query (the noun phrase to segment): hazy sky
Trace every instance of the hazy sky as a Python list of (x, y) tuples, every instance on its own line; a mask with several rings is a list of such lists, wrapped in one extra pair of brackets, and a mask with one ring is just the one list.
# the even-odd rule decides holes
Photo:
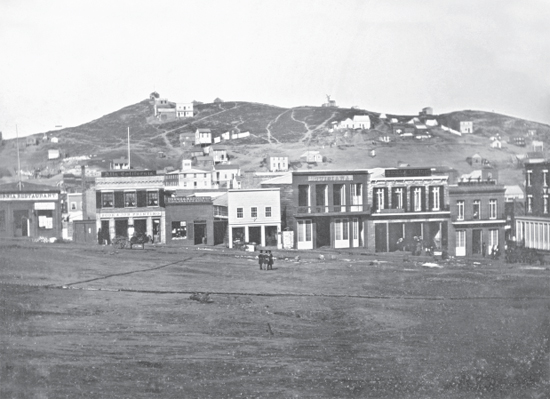
[(355, 106), (372, 111), (392, 113), (415, 113), (425, 106), (432, 106), (437, 113), (466, 109), (494, 111), (550, 124), (550, 1), (546, 0), (290, 0), (148, 1), (0, 0), (0, 129), (6, 137), (14, 137), (16, 123), (22, 135), (52, 130), (56, 125), (75, 126), (145, 99), (154, 89), (172, 101), (211, 101), (217, 97), (227, 100), (254, 101), (282, 106), (321, 105), (328, 93), (342, 106)]

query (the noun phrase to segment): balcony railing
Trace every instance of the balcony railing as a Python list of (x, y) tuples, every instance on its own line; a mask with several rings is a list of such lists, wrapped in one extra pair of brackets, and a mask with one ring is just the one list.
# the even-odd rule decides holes
[(319, 205), (317, 206), (299, 206), (297, 210), (297, 214), (317, 214), (340, 213), (368, 212), (370, 212), (370, 205), (331, 205), (329, 206)]

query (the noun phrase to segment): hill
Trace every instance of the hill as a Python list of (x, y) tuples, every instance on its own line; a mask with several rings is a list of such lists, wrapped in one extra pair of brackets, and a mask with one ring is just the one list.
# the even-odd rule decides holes
[[(189, 155), (180, 145), (179, 134), (185, 132), (192, 132), (199, 128), (211, 128), (214, 138), (227, 131), (251, 133), (249, 137), (224, 142), (234, 160), (246, 170), (262, 170), (262, 159), (269, 153), (285, 153), (295, 162), (306, 149), (318, 149), (328, 161), (316, 168), (346, 168), (387, 166), (397, 166), (398, 161), (414, 166), (431, 164), (454, 167), (463, 173), (472, 169), (464, 160), (476, 152), (500, 168), (509, 170), (512, 181), (520, 181), (520, 175), (515, 161), (516, 155), (528, 152), (530, 147), (521, 148), (510, 144), (514, 136), (526, 136), (529, 130), (536, 130), (536, 136), (528, 137), (527, 143), (534, 138), (547, 143), (550, 136), (550, 126), (494, 113), (467, 110), (432, 116), (441, 125), (452, 126), (455, 120), (468, 119), (474, 123), (474, 134), (457, 136), (436, 127), (429, 128), (433, 138), (426, 140), (405, 139), (392, 133), (391, 119), (406, 122), (415, 116), (408, 115), (387, 115), (388, 119), (379, 119), (379, 113), (357, 109), (304, 106), (289, 108), (257, 103), (235, 101), (195, 105), (195, 117), (162, 123), (153, 117), (153, 104), (147, 99), (79, 126), (46, 133), (59, 137), (59, 143), (45, 142), (35, 146), (21, 145), (21, 163), (24, 170), (51, 168), (54, 175), (60, 161), (47, 161), (48, 149), (59, 149), (63, 156), (93, 155), (98, 158), (109, 159), (127, 155), (127, 129), (130, 128), (132, 159), (134, 167), (150, 168), (177, 167), (181, 159)], [(372, 129), (360, 131), (332, 131), (332, 122), (362, 114), (371, 116)], [(0, 172), (14, 174), (16, 162), (15, 140), (7, 140), (0, 150)], [(490, 148), (490, 137), (501, 135), (504, 144), (502, 149)], [(376, 158), (367, 156), (372, 149), (376, 149)], [(382, 142), (383, 137), (390, 138), (389, 144)], [(44, 134), (37, 134), (35, 138), (40, 139)], [(157, 157), (160, 151), (164, 157)]]

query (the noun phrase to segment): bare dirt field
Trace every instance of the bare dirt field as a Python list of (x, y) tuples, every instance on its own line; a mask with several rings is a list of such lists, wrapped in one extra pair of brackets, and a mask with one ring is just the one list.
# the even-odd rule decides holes
[[(110, 247), (1, 241), (0, 246), (0, 398), (464, 398), (549, 398), (550, 390), (550, 270), (488, 261), (477, 263), (469, 261), (439, 262), (441, 269), (421, 266), (424, 259), (394, 255), (324, 252), (326, 260), (318, 260), (319, 252), (277, 252), (274, 271), (260, 271), (253, 254), (219, 248), (209, 249), (148, 246), (145, 250), (116, 250)], [(209, 302), (189, 299), (193, 292), (210, 293)]]

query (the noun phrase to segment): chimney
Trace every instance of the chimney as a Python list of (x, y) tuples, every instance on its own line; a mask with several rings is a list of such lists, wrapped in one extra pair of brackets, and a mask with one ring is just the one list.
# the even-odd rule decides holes
[(87, 211), (86, 190), (86, 166), (82, 164), (81, 169), (82, 190), (82, 218), (83, 220), (87, 220)]

